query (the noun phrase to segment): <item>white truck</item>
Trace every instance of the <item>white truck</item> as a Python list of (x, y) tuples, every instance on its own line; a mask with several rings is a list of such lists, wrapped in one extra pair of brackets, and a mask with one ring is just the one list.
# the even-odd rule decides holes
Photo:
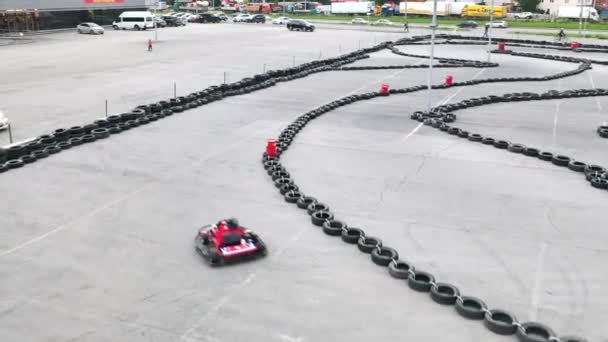
[[(560, 18), (579, 19), (581, 16), (581, 6), (559, 6), (557, 13), (557, 17)], [(587, 6), (582, 6), (582, 16), (583, 20), (599, 21), (599, 16), (597, 12), (593, 7)]]
[(366, 14), (372, 12), (374, 7), (374, 2), (368, 1), (364, 1), (356, 2), (351, 1), (347, 2), (331, 2), (331, 14)]
[[(433, 8), (434, 6), (433, 1), (426, 1), (424, 2), (401, 2), (399, 5), (399, 10), (401, 14), (416, 15), (424, 15), (433, 16)], [(464, 2), (442, 1), (437, 1), (437, 16), (460, 16), (463, 9), (466, 5), (475, 5), (475, 2)]]

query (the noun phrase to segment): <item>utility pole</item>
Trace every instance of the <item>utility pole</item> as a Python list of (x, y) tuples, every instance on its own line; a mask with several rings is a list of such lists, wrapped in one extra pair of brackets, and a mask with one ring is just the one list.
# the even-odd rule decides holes
[(429, 67), (428, 80), (428, 91), (427, 108), (427, 112), (430, 112), (431, 107), (432, 87), (432, 77), (434, 57), (434, 45), (435, 33), (437, 26), (437, 20), (436, 16), (437, 8), (437, 0), (433, 0), (433, 14), (431, 27), (432, 31), (431, 38), (431, 47)]

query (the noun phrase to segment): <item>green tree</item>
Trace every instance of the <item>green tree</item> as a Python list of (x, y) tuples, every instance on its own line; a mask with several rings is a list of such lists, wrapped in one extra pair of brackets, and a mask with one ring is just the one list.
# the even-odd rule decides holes
[(537, 10), (538, 5), (540, 4), (541, 0), (520, 0), (519, 3), (521, 7), (522, 11), (527, 12), (536, 12)]

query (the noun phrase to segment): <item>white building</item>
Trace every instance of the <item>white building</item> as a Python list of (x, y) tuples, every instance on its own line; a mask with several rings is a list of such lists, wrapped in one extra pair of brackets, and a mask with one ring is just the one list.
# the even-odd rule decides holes
[(581, 6), (581, 1), (583, 6), (591, 6), (594, 4), (594, 0), (542, 0), (539, 5), (538, 8), (544, 11), (545, 13), (548, 8), (550, 14), (556, 14), (560, 6)]

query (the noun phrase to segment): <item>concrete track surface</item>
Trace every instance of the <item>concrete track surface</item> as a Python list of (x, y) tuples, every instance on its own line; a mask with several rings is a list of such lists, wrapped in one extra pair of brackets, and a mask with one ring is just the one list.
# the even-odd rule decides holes
[[(0, 176), (0, 341), (129, 341), (369, 341), (373, 340), (514, 342), (515, 338), (495, 336), (479, 322), (462, 319), (451, 307), (441, 307), (369, 261), (368, 256), (311, 226), (309, 216), (281, 198), (259, 162), (266, 138), (274, 137), (297, 116), (343, 95), (378, 90), (383, 81), (395, 88), (426, 84), (426, 69), (326, 72), (193, 109), (95, 143), (84, 145)], [(608, 283), (605, 218), (607, 192), (591, 188), (582, 176), (553, 165), (440, 133), (409, 118), (412, 111), (426, 109), (426, 92), (377, 98), (342, 107), (315, 120), (302, 131), (282, 159), (302, 191), (327, 203), (339, 218), (380, 238), (418, 268), (459, 287), (463, 294), (482, 298), (490, 307), (512, 311), (520, 321), (544, 322), (561, 335), (577, 333), (593, 341), (607, 341)], [(144, 51), (149, 32), (108, 32), (103, 37), (75, 36), (69, 32), (41, 38), (36, 44), (4, 47), (0, 94), (4, 111), (13, 121), (21, 139), (92, 120), (103, 115), (103, 100), (108, 97), (113, 113), (171, 97), (174, 80), (181, 95), (221, 82), (224, 70), (235, 80), (261, 72), (263, 67), (282, 68), (316, 58), (332, 56), (346, 50), (401, 36), (396, 34), (320, 29), (313, 33), (290, 32), (280, 27), (224, 24), (161, 30), (162, 40), (151, 54)], [(568, 155), (582, 161), (608, 165), (607, 140), (598, 137), (594, 128), (608, 120), (608, 98), (598, 97), (490, 105), (457, 112), (459, 127)], [(265, 259), (222, 268), (209, 268), (194, 251), (192, 240), (198, 226), (228, 216), (237, 216), (243, 224), (259, 232), (270, 247)], [(608, 88), (607, 68), (595, 65), (593, 70), (566, 79), (544, 82), (498, 83), (433, 91), (432, 105), (491, 94), (555, 89)], [(546, 75), (575, 68), (575, 64), (497, 55), (498, 69), (435, 69), (433, 83), (440, 83), (448, 72), (458, 80), (501, 76)], [(427, 62), (382, 51), (353, 65), (415, 64)], [(485, 60), (484, 47), (437, 46), (437, 55)], [(428, 54), (428, 46), (400, 47), (412, 53)]]

